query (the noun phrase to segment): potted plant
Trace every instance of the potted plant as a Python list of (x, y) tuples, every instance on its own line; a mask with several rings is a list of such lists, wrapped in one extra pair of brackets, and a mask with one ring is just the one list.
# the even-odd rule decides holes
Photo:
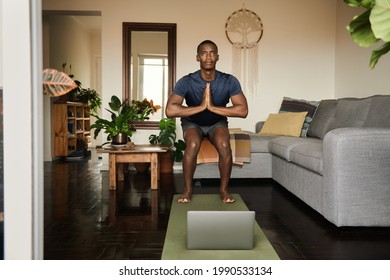
[[(160, 132), (158, 135), (154, 134), (150, 135), (149, 139), (149, 143), (153, 145), (158, 145), (156, 144), (165, 145), (169, 147), (169, 153), (164, 153), (160, 155), (161, 159), (161, 165), (160, 172), (164, 173), (173, 172), (173, 163), (174, 161), (178, 162), (182, 161), (185, 148), (185, 141), (181, 140), (176, 141), (176, 121), (171, 118), (162, 118), (159, 123)], [(166, 161), (167, 166), (168, 167), (164, 168), (164, 161)], [(164, 157), (164, 154), (169, 156)]]
[(76, 99), (88, 105), (90, 112), (90, 113), (97, 114), (97, 109), (101, 107), (101, 98), (97, 92), (96, 90), (88, 88), (81, 88), (80, 86), (80, 89), (78, 93), (76, 93)]
[(382, 40), (382, 45), (372, 51), (370, 61), (370, 68), (373, 69), (382, 55), (383, 56), (390, 51), (390, 15), (389, 2), (386, 0), (344, 0), (345, 3), (353, 7), (359, 7), (366, 10), (354, 18), (347, 27), (347, 29), (351, 34), (352, 38), (357, 45), (364, 47), (370, 47)]
[(129, 105), (127, 104), (127, 100), (121, 102), (117, 96), (113, 95), (109, 104), (109, 109), (106, 108), (107, 111), (111, 113), (111, 119), (104, 119), (95, 114), (90, 114), (97, 119), (95, 123), (90, 126), (94, 131), (94, 138), (96, 139), (100, 132), (102, 131), (108, 135), (106, 139), (114, 145), (125, 145), (129, 141), (131, 141), (131, 137), (136, 130), (132, 122), (136, 121), (140, 121), (148, 119), (150, 114), (154, 112), (154, 108), (152, 106), (148, 106), (142, 107), (138, 106), (137, 102), (133, 102)]

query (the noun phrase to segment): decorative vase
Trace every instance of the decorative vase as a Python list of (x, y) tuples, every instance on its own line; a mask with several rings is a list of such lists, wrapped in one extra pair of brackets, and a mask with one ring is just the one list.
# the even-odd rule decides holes
[(123, 133), (121, 133), (117, 134), (118, 135), (112, 137), (112, 144), (117, 145), (123, 145), (127, 143), (128, 139), (128, 135)]

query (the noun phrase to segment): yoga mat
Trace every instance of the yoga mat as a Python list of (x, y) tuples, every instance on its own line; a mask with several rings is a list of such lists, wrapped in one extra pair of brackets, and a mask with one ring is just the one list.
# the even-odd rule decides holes
[(257, 223), (255, 224), (254, 249), (250, 250), (187, 250), (187, 211), (239, 211), (248, 210), (244, 202), (238, 194), (233, 194), (237, 202), (230, 204), (226, 204), (221, 201), (219, 194), (193, 194), (190, 203), (178, 203), (177, 200), (181, 195), (174, 195), (173, 200), (162, 255), (162, 260), (275, 260), (279, 258), (272, 246), (269, 242)]

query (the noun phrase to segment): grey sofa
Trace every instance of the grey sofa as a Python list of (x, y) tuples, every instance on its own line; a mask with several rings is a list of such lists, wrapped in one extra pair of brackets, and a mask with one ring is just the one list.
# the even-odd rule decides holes
[[(321, 100), (307, 131), (307, 137), (266, 136), (255, 133), (260, 130), (262, 122), (257, 123), (255, 132), (249, 132), (251, 139), (251, 163), (246, 164), (242, 167), (233, 167), (232, 178), (272, 178), (331, 222), (337, 226), (390, 226), (390, 95), (377, 95), (364, 98), (346, 98), (335, 100)], [(219, 178), (218, 165), (208, 164), (197, 166), (194, 179), (209, 178)]]

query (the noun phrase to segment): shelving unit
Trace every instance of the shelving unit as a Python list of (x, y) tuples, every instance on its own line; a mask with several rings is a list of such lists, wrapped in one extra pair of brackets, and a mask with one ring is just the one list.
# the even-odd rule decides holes
[(54, 156), (66, 157), (71, 155), (77, 151), (77, 140), (79, 139), (84, 140), (89, 146), (91, 137), (90, 132), (90, 122), (89, 109), (87, 105), (83, 103), (73, 102), (67, 102), (65, 103), (54, 103), (53, 106), (54, 110), (53, 117), (54, 143)]

